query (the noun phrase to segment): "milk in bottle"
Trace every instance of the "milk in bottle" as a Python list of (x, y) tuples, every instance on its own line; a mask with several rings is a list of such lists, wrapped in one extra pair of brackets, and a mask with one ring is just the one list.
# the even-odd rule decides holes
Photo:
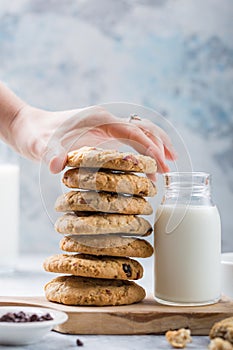
[(210, 195), (210, 175), (205, 173), (169, 173), (164, 174), (165, 184), (165, 191), (163, 200), (156, 213), (155, 230), (155, 297), (158, 302), (171, 305), (202, 305), (214, 303), (218, 301), (220, 297), (220, 264), (221, 242), (221, 228), (219, 212), (216, 206), (212, 203)]

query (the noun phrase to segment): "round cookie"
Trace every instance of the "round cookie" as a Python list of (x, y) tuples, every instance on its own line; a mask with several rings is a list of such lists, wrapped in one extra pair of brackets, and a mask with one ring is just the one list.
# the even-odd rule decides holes
[(46, 297), (49, 301), (60, 303), (67, 305), (98, 306), (107, 306), (132, 304), (139, 302), (145, 298), (145, 290), (134, 282), (125, 280), (117, 280), (105, 279), (89, 278), (73, 276), (60, 276), (47, 283), (44, 288)]
[(121, 195), (104, 192), (86, 191), (71, 191), (58, 197), (55, 204), (55, 209), (62, 212), (71, 211), (82, 211), (101, 212), (108, 213), (131, 214), (135, 214), (148, 215), (152, 214), (153, 210), (149, 202), (147, 202), (144, 198), (138, 197)]
[(62, 180), (65, 185), (70, 188), (78, 188), (88, 190), (102, 191), (120, 193), (135, 195), (143, 197), (151, 197), (155, 196), (157, 192), (156, 187), (151, 180), (146, 177), (138, 176), (134, 174), (127, 173), (111, 172), (106, 170), (102, 170), (97, 172), (95, 170), (86, 168), (76, 168), (74, 169), (70, 169), (65, 172)]
[(94, 236), (90, 237), (84, 236), (76, 236), (65, 236), (60, 242), (60, 249), (64, 251), (71, 252), (81, 253), (95, 255), (105, 255), (119, 257), (132, 257), (145, 258), (150, 257), (153, 253), (153, 248), (150, 243), (145, 240), (136, 238), (125, 237), (115, 236)]
[(123, 234), (127, 236), (134, 235), (143, 236), (147, 236), (151, 234), (152, 228), (149, 222), (143, 218), (138, 216), (130, 215), (106, 214), (90, 214), (90, 215), (83, 213), (67, 213), (57, 219), (54, 226), (56, 231), (63, 234), (93, 235), (110, 234)]
[(115, 170), (131, 172), (138, 172), (151, 174), (156, 172), (157, 168), (156, 162), (153, 158), (139, 154), (135, 154), (128, 152), (120, 152), (116, 150), (107, 150), (99, 148), (91, 147), (83, 147), (79, 149), (69, 152), (67, 157), (67, 161), (66, 165), (72, 167), (81, 167), (110, 169)]
[(223, 319), (218, 322), (215, 323), (212, 327), (209, 334), (211, 340), (217, 337), (218, 337), (222, 338), (228, 341), (233, 345), (233, 317), (229, 317)]
[(135, 260), (128, 258), (117, 258), (105, 256), (98, 257), (90, 255), (82, 254), (57, 254), (52, 256), (45, 259), (43, 266), (45, 270), (49, 272), (69, 274), (77, 276), (97, 278), (116, 279), (120, 279), (124, 280), (129, 279), (134, 280), (142, 278), (143, 274), (143, 268), (141, 264)]

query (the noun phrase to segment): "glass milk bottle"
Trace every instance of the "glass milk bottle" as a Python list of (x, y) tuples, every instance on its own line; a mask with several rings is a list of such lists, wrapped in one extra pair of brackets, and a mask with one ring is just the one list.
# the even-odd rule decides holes
[(218, 301), (220, 297), (220, 265), (221, 243), (221, 226), (219, 213), (217, 208), (212, 202), (211, 198), (210, 175), (206, 173), (199, 172), (187, 173), (174, 173), (164, 173), (165, 191), (163, 199), (156, 213), (155, 230), (155, 299), (162, 304), (187, 306), (185, 305), (205, 305), (214, 303)]
[(16, 265), (18, 253), (19, 239), (18, 235), (19, 231), (19, 167), (17, 163), (17, 157), (13, 151), (9, 149), (6, 145), (0, 142), (0, 228), (0, 273), (3, 273), (13, 271)]

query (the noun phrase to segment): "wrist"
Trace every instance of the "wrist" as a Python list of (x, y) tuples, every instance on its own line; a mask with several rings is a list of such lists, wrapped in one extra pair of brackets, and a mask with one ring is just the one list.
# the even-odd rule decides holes
[(21, 148), (22, 150), (22, 146), (21, 144), (23, 140), (26, 144), (27, 143), (27, 139), (23, 139), (21, 136), (26, 129), (27, 131), (27, 121), (28, 117), (30, 114), (30, 109), (33, 108), (25, 103), (23, 103), (11, 117), (11, 121), (8, 127), (9, 135), (7, 142), (19, 153), (22, 153)]

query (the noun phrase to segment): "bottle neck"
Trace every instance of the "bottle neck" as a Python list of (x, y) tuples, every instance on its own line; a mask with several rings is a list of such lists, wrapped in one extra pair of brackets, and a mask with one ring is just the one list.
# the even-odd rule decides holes
[(199, 172), (193, 172), (191, 173), (168, 173), (164, 174), (164, 195), (163, 199), (162, 204), (166, 204), (175, 205), (173, 204), (188, 205), (186, 204), (201, 206), (213, 206), (211, 195), (211, 183), (210, 174)]

